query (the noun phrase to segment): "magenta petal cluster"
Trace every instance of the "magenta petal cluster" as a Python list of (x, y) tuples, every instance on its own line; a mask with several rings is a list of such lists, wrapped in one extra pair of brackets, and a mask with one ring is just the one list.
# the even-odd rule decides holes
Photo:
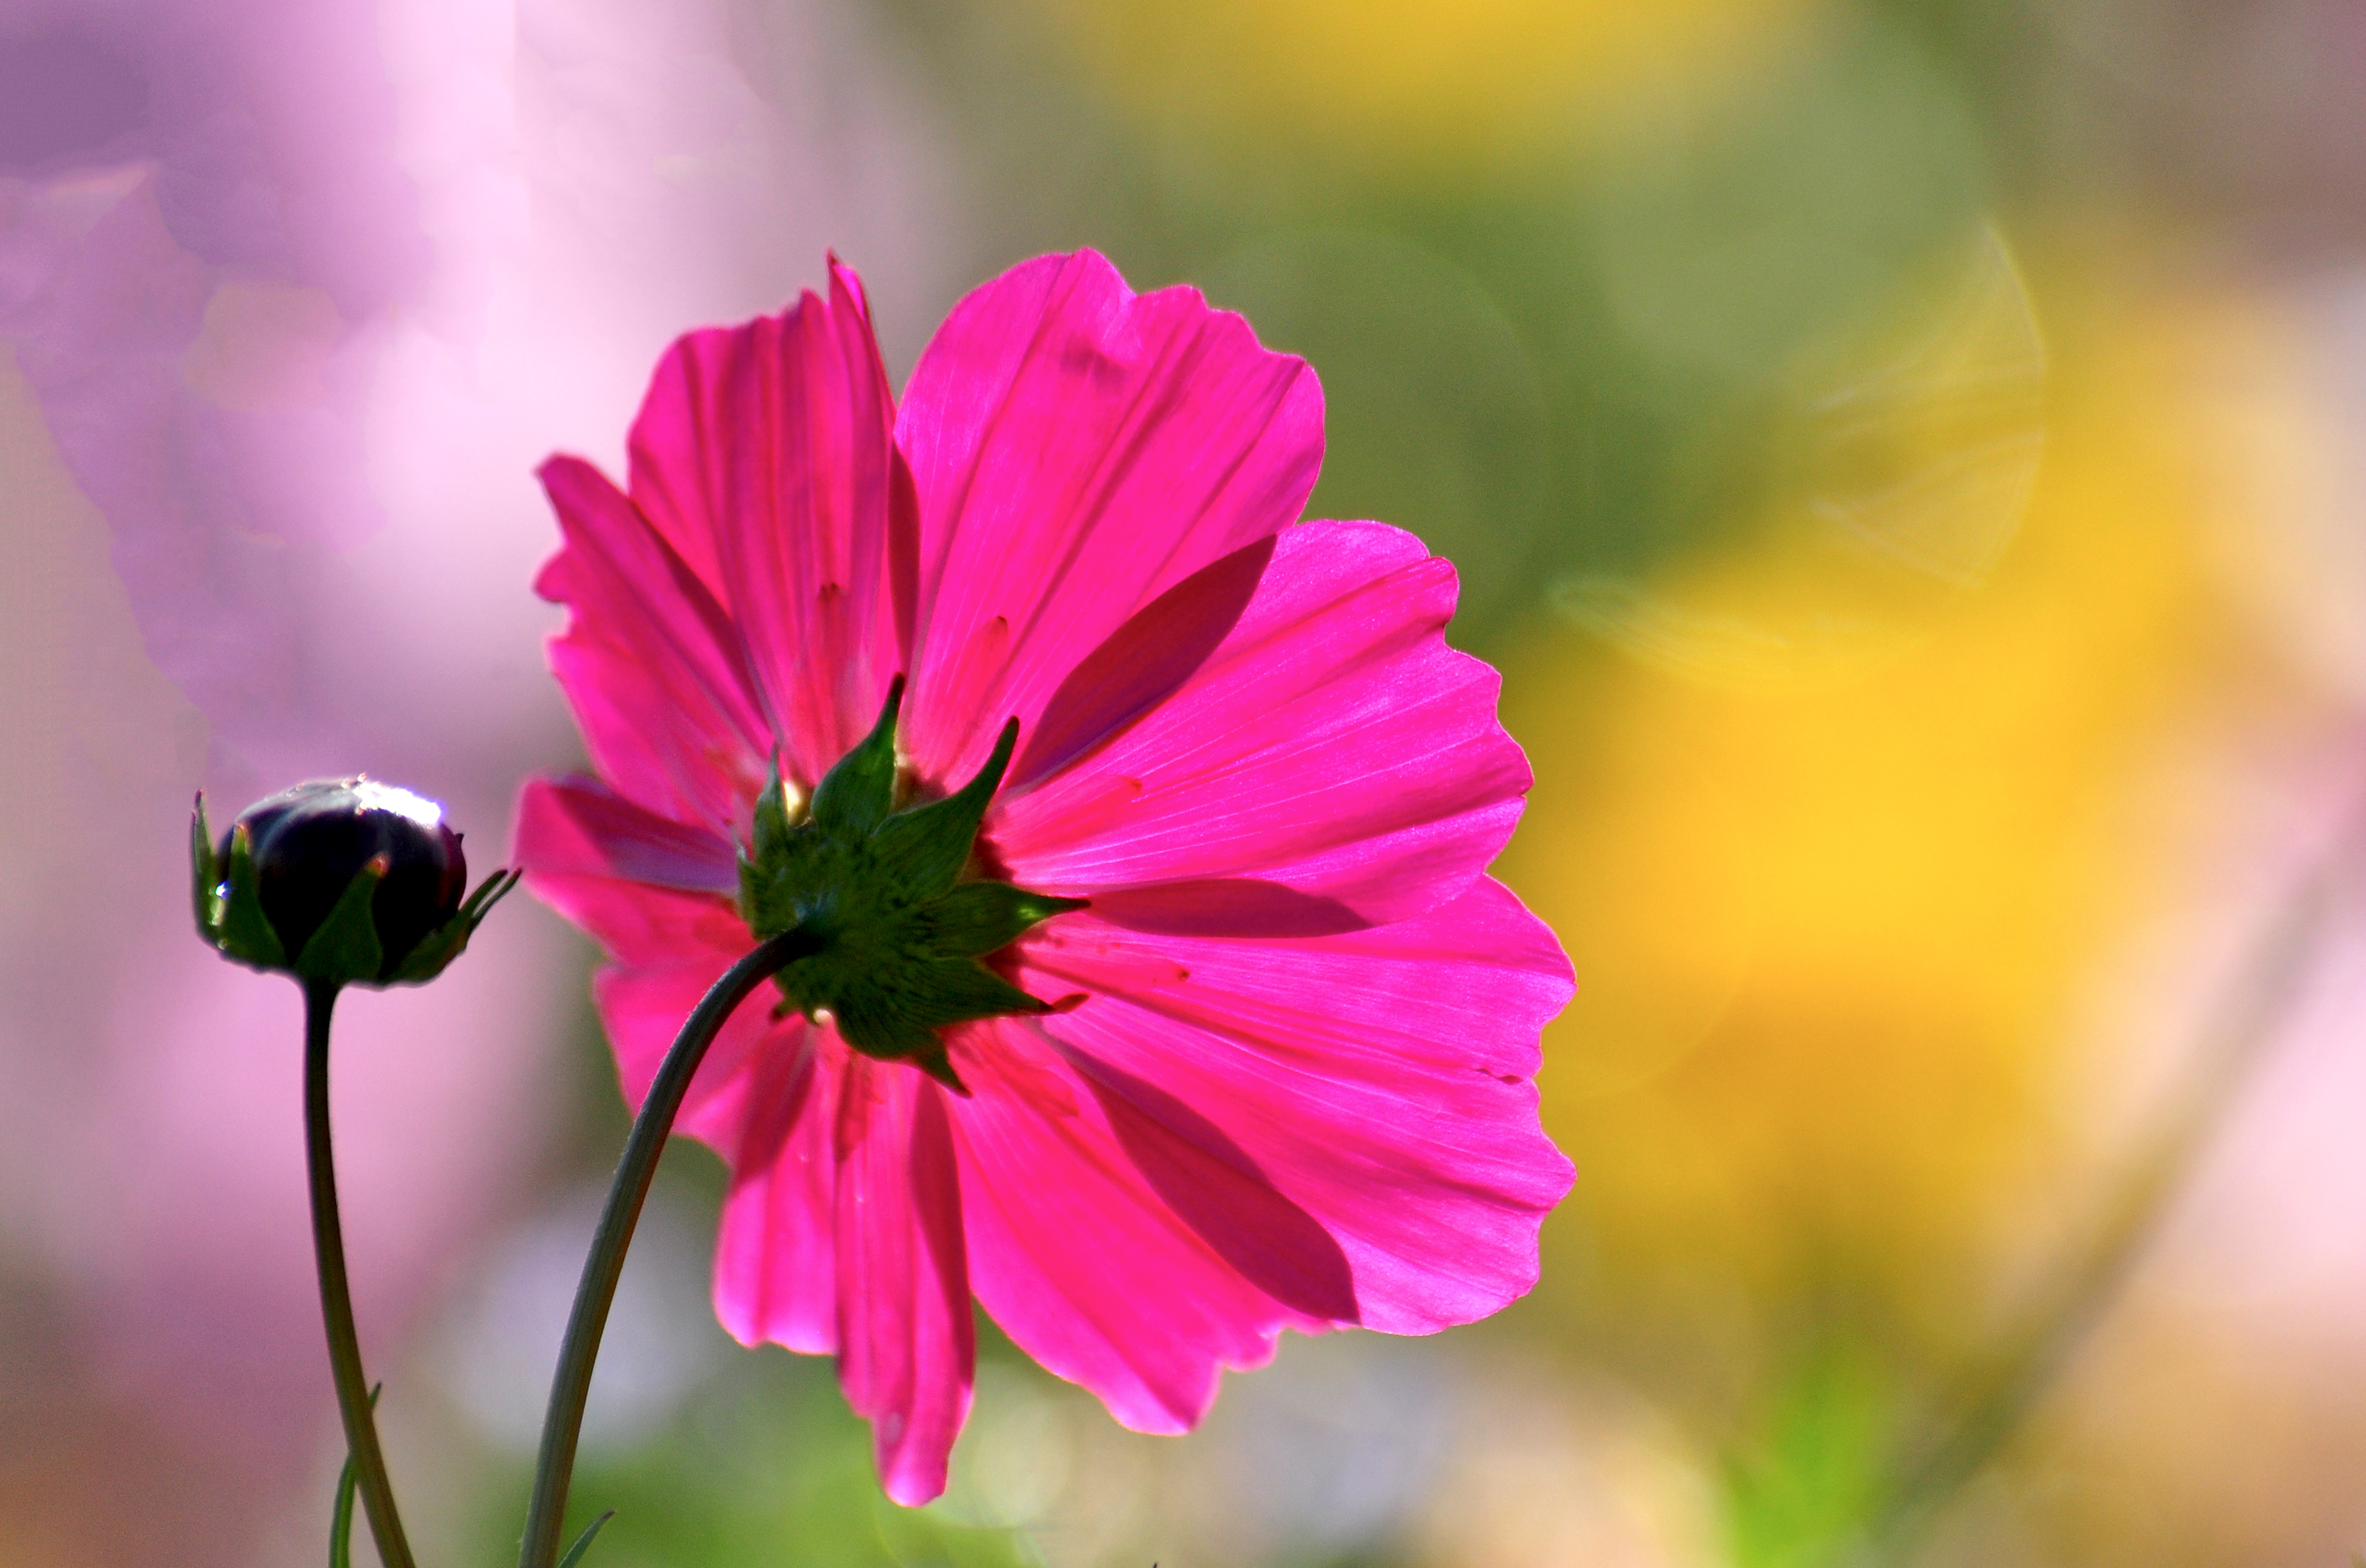
[(1136, 296), (1099, 254), (1032, 260), (971, 293), (937, 333), (896, 405), (851, 271), (779, 317), (686, 335), (665, 355), (632, 434), (626, 487), (565, 456), (541, 470), (566, 537), (536, 587), (572, 613), (550, 651), (598, 776), (529, 784), (516, 838), (528, 885), (605, 946), (596, 998), (636, 1104), (693, 1004), (754, 942), (735, 903), (737, 858), (771, 766), (803, 795), (871, 728), (897, 674), (908, 677), (897, 743), (910, 788), (925, 797), (972, 778), (1014, 716), (1018, 752), (981, 828), (976, 862), (1020, 887), (1091, 903), (1038, 924), (991, 962), (1053, 1011), (953, 1025), (943, 1036), (965, 1096), (909, 1065), (852, 1051), (827, 1021), (744, 1006), (700, 1070), (681, 1122), (730, 1164), (714, 1282), (719, 1316), (739, 1339), (835, 1355), (846, 1397), (873, 1425), (884, 1487), (907, 1505), (940, 1494), (972, 1388), (974, 1296), (1017, 1345), (1140, 1431), (1182, 1432), (1208, 1410), (1222, 1370), (1265, 1363), (1281, 1328), (1425, 1333), (1492, 1314), (1535, 1282), (1539, 1224), (1573, 1176), (1538, 1124), (1538, 1032), (1573, 991), (1552, 934), (1484, 871), (1515, 827), (1531, 775), (1497, 720), (1494, 671), (1445, 645), (1456, 576), (1408, 533), (1370, 522), (1300, 522), (1322, 455), (1322, 400), (1313, 373), (1186, 288)]

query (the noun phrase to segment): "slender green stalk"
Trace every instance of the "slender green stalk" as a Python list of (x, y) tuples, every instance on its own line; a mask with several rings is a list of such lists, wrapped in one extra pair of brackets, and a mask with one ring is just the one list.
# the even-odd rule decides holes
[(335, 982), (306, 982), (305, 1114), (311, 1216), (323, 1312), (334, 1382), (347, 1440), (349, 1458), (368, 1522), (385, 1568), (416, 1568), (398, 1515), (375, 1425), (372, 1403), (357, 1342), (344, 1251), (331, 1137), (329, 1076), (331, 1017), (339, 987)]
[(797, 929), (767, 940), (733, 965), (717, 980), (690, 1015), (659, 1070), (627, 1137), (581, 1276), (562, 1345), (540, 1445), (535, 1484), (520, 1555), (520, 1568), (556, 1568), (569, 1488), (594, 1362), (630, 1240), (654, 1176), (657, 1162), (695, 1070), (724, 1023), (757, 986), (794, 960), (820, 951), (820, 941)]
[(1909, 1562), (1950, 1500), (1994, 1459), (2048, 1390), (2091, 1328), (2106, 1314), (2184, 1185), (2184, 1181), (2296, 998), (2324, 920), (2327, 871), (2366, 844), (2366, 819), (2361, 819), (2280, 908), (2205, 1027), (2196, 1067), (2179, 1099), (2135, 1160), (2077, 1258), (2003, 1346), (1945, 1438), (1905, 1474), (1873, 1523), (1861, 1561), (1898, 1565)]

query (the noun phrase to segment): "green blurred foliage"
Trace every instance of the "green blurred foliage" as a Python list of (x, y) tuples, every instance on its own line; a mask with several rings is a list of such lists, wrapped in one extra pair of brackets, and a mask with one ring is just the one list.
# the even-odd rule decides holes
[(1722, 1468), (1720, 1498), (1731, 1562), (1738, 1568), (1831, 1568), (1863, 1551), (1866, 1528), (1885, 1501), (1900, 1425), (1891, 1378), (1855, 1344), (1836, 1340), (1809, 1347), (1791, 1359), (1746, 1444), (1728, 1456)]
[(1036, 1559), (1022, 1535), (967, 1529), (888, 1503), (879, 1492), (872, 1466), (868, 1428), (847, 1413), (825, 1362), (800, 1360), (774, 1349), (751, 1355), (738, 1375), (696, 1399), (682, 1424), (663, 1438), (581, 1469), (576, 1495), (618, 1511), (598, 1544), (598, 1559), (624, 1568), (736, 1568), (801, 1562), (867, 1568), (1022, 1568)]
[[(580, 1466), (574, 1483), (579, 1529), (600, 1510), (616, 1510), (586, 1562), (615, 1568), (753, 1568), (798, 1563), (871, 1568), (1029, 1568), (1039, 1561), (1023, 1534), (963, 1528), (928, 1511), (901, 1509), (880, 1495), (873, 1468), (868, 1428), (847, 1412), (826, 1363), (770, 1349), (749, 1354), (728, 1378), (699, 1392), (674, 1424), (645, 1444), (602, 1453)], [(515, 1532), (515, 1499), (528, 1478), (520, 1466), (513, 1487), (487, 1487), (479, 1539), (493, 1542)]]
[(1458, 563), (1469, 586), (1456, 636), (1478, 647), (1542, 604), (1550, 584), (1581, 576), (1640, 584), (1766, 524), (1769, 496), (1795, 482), (1802, 365), (1850, 333), (1887, 320), (1986, 232), (1994, 180), (1988, 148), (1957, 85), (1901, 24), (1876, 14), (1818, 16), (1742, 72), (1647, 107), (1610, 137), (1572, 138), (1506, 171), (1344, 160), (1336, 148), (1268, 126), (1129, 115), (1124, 81), (1083, 79), (1057, 37), (997, 12), (908, 0), (908, 32), (936, 62), (983, 186), (997, 192), (975, 273), (1049, 247), (1089, 243), (1108, 251), (1140, 286), (1186, 280), (1247, 315), (1268, 343), (1308, 355), (1324, 379), (1332, 433), (1315, 513), (1379, 516), (1412, 529)]

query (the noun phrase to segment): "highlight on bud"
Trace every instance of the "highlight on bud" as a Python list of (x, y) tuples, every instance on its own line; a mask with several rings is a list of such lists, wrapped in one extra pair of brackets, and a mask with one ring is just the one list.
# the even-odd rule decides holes
[(310, 984), (382, 986), (431, 980), (457, 956), (491, 907), (515, 885), (519, 873), (498, 871), (465, 897), (467, 870), (460, 835), (444, 824), (441, 805), (407, 790), (359, 776), (302, 783), (247, 807), (217, 843), (199, 792), (190, 826), (194, 911), (199, 934), (226, 956), (261, 970), (290, 973)]

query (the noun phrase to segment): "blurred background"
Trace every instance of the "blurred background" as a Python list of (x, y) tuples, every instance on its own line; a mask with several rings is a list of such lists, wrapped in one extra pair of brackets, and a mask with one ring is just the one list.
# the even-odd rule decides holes
[[(303, 1227), (296, 989), (220, 964), (187, 931), (184, 814), (200, 784), (223, 813), (296, 777), (367, 768), (448, 800), (480, 868), (499, 863), (516, 781), (579, 756), (539, 648), (556, 615), (526, 589), (556, 535), (529, 471), (553, 447), (615, 466), (650, 364), (675, 332), (780, 308), (837, 250), (861, 268), (897, 378), (963, 290), (1032, 253), (1093, 244), (1141, 288), (1191, 281), (1321, 373), (1330, 442), (1313, 512), (1406, 525), (1461, 569), (1458, 642), (1494, 661), (1538, 783), (1501, 874), (1555, 925), (1583, 987), (1546, 1041), (1545, 1121), (1581, 1174), (1546, 1233), (1543, 1284), (1497, 1320), (1428, 1340), (1291, 1338), (1186, 1439), (1137, 1438), (985, 1332), (977, 1403), (945, 1500), (916, 1514), (885, 1504), (825, 1363), (733, 1346), (704, 1303), (719, 1166), (695, 1147), (671, 1153), (609, 1336), (578, 1498), (622, 1510), (592, 1557), (611, 1568), (1043, 1563), (1048, 1568), (1809, 1568), (1846, 1563), (2338, 1568), (2366, 1534), (2366, 12), (2346, 0), (0, 0), (0, 1565), (317, 1563), (339, 1443)], [(558, 1322), (624, 1117), (585, 989), (589, 944), (522, 898), (433, 989), (355, 996), (341, 1011), (337, 1115), (356, 1294), (414, 1540), (435, 1564), (507, 1560)]]

